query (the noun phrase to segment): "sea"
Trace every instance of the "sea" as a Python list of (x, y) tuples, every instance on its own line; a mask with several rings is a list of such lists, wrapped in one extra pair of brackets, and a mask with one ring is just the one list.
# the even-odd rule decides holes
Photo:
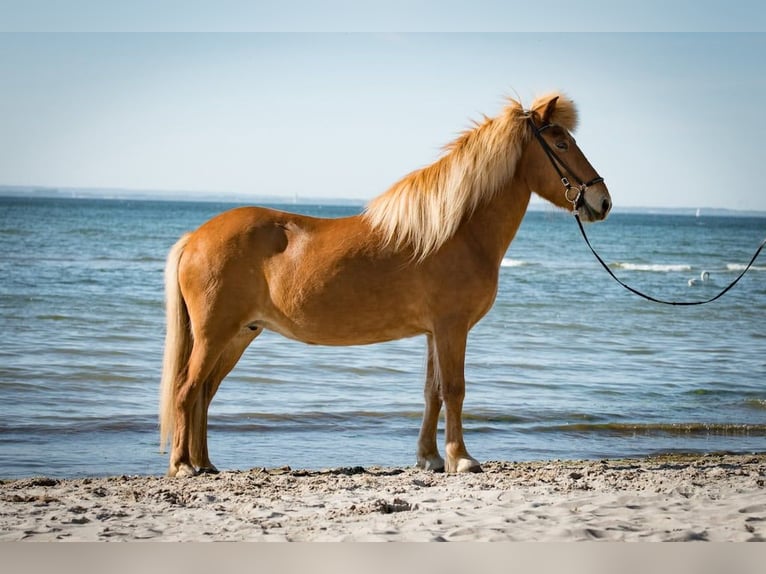
[[(479, 460), (523, 461), (643, 457), (661, 453), (766, 452), (766, 253), (732, 291), (714, 303), (692, 307), (663, 306), (640, 299), (614, 283), (586, 248), (572, 216), (549, 207), (529, 210), (503, 261), (495, 306), (470, 334), (466, 361), (465, 438), (470, 453)], [(220, 202), (0, 197), (0, 478), (162, 475), (169, 456), (159, 450), (157, 411), (164, 334), (163, 271), (165, 255), (180, 235), (237, 204)], [(295, 469), (413, 465), (423, 403), (425, 337), (357, 347), (311, 347), (267, 332), (253, 343), (220, 388), (210, 408), (209, 442), (212, 461), (222, 470), (288, 466)], [(615, 212), (604, 222), (586, 226), (593, 244), (618, 277), (655, 297), (679, 300), (708, 299), (740, 272), (766, 234), (766, 218), (760, 216), (689, 213)], [(359, 213), (361, 206), (290, 204), (270, 206), (325, 218)]]

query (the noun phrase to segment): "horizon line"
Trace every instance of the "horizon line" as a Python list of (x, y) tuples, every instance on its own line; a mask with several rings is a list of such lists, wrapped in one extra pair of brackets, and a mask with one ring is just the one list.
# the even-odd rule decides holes
[[(356, 205), (362, 207), (372, 199), (324, 196), (302, 196), (296, 193), (292, 195), (274, 194), (262, 194), (243, 192), (213, 190), (201, 191), (174, 189), (170, 190), (111, 187), (82, 187), (31, 185), (12, 185), (0, 184), (0, 197), (29, 197), (42, 198), (158, 201), (171, 201), (230, 202), (234, 203), (247, 202), (283, 205), (297, 204), (306, 205), (338, 205), (343, 206)], [(701, 205), (687, 206), (667, 206), (615, 205), (613, 212), (633, 212), (637, 211), (652, 212), (674, 212), (689, 211), (695, 214), (705, 212), (709, 215), (717, 213), (742, 214), (766, 216), (766, 210), (754, 208), (742, 208), (714, 207)], [(536, 210), (550, 205), (543, 199), (533, 195), (528, 208)]]

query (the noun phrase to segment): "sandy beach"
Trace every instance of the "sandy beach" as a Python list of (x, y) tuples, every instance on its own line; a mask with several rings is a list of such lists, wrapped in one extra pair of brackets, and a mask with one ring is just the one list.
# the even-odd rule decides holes
[(41, 477), (0, 482), (0, 541), (447, 541), (763, 541), (766, 537), (766, 454), (747, 455), (677, 455), (631, 460), (521, 462), (485, 462), (481, 474), (454, 475), (436, 474), (413, 468), (343, 468), (318, 471), (283, 469), (255, 469), (180, 479), (150, 476), (127, 476), (62, 480)]

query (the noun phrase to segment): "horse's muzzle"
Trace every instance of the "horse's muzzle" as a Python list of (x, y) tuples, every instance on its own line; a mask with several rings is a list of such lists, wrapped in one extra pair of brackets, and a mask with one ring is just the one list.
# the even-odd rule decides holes
[(606, 218), (611, 209), (612, 205), (610, 197), (604, 192), (593, 191), (587, 188), (581, 200), (577, 203), (576, 208), (582, 220), (588, 222), (602, 221)]

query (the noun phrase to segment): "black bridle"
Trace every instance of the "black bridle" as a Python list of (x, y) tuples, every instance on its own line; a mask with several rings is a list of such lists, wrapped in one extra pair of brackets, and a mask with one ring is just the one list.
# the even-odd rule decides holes
[[(555, 124), (548, 123), (537, 127), (531, 117), (527, 117), (535, 136), (557, 173), (565, 189), (565, 197), (569, 202), (573, 204), (575, 214), (583, 206), (589, 207), (585, 204), (585, 192), (588, 187), (604, 182), (603, 177), (597, 176), (586, 182), (583, 181), (549, 145), (542, 136), (542, 132)], [(572, 179), (577, 183), (576, 187), (572, 185), (569, 179), (565, 176), (564, 172), (567, 172)]]
[[(605, 181), (602, 177), (597, 176), (584, 183), (557, 153), (550, 147), (541, 134), (546, 129), (554, 125), (550, 123), (538, 127), (529, 115), (528, 119), (535, 137), (546, 154), (557, 173), (564, 187), (565, 199), (573, 204), (573, 214), (586, 244), (597, 260), (601, 265), (616, 282), (629, 291), (645, 299), (656, 303), (675, 306), (692, 306), (710, 303), (718, 299), (735, 286), (751, 267), (766, 244), (766, 238), (762, 241), (755, 253), (743, 271), (727, 286), (713, 297), (706, 300), (694, 301), (671, 301), (659, 299), (643, 293), (620, 280), (594, 249), (585, 232), (579, 213), (580, 208), (591, 209), (585, 201), (585, 193), (588, 187)], [(568, 173), (578, 185), (573, 186), (564, 173)]]

